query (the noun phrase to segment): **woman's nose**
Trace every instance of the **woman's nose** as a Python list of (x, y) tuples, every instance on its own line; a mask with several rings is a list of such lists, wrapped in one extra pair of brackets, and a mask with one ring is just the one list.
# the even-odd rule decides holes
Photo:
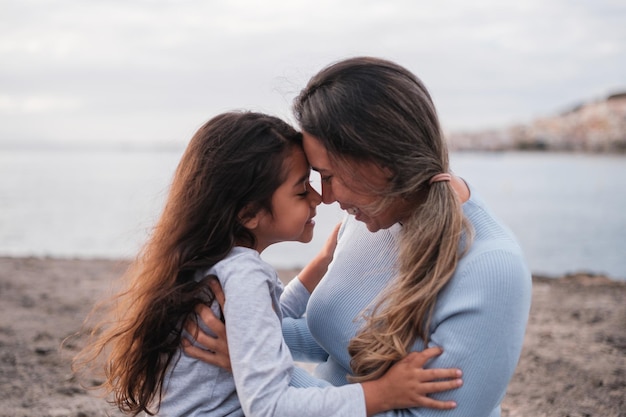
[(330, 204), (336, 201), (332, 192), (332, 189), (330, 184), (322, 183), (321, 190), (322, 190), (321, 195), (321, 199), (324, 204)]

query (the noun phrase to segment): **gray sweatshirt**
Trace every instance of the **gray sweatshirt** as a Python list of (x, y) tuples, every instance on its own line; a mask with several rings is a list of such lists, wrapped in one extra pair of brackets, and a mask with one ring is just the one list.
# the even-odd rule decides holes
[[(295, 366), (289, 350), (282, 336), (281, 325), (283, 315), (294, 317), (300, 316), (303, 304), (296, 291), (283, 293), (283, 287), (274, 269), (262, 260), (257, 251), (237, 246), (226, 258), (207, 271), (199, 271), (198, 278), (211, 274), (217, 275), (227, 297), (224, 312), (232, 369), (232, 373), (189, 357), (181, 352), (178, 359), (168, 373), (165, 383), (165, 392), (158, 416), (255, 416), (268, 417), (273, 416), (298, 417), (347, 416), (362, 417), (366, 415), (364, 394), (360, 384), (351, 384), (340, 387), (332, 387), (328, 382), (311, 377), (302, 369)], [(297, 379), (299, 387), (305, 381), (306, 388), (297, 388), (289, 385), (293, 377)]]

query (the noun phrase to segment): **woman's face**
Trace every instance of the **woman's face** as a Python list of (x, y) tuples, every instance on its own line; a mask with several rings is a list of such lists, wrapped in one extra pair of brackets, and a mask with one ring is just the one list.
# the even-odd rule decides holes
[[(355, 216), (356, 219), (365, 223), (369, 231), (374, 232), (382, 229), (386, 229), (405, 218), (411, 207), (403, 200), (399, 199), (382, 212), (376, 214), (372, 212), (371, 205), (379, 200), (379, 196), (364, 190), (369, 189), (383, 189), (387, 184), (390, 174), (375, 164), (371, 163), (353, 164), (347, 169), (339, 170), (333, 167), (326, 148), (317, 138), (303, 131), (303, 146), (311, 168), (320, 173), (322, 186), (322, 201), (327, 204), (337, 201), (342, 209)], [(346, 176), (344, 172), (355, 172), (356, 176)], [(359, 182), (366, 182), (369, 187), (363, 187)], [(358, 183), (355, 177), (361, 179)]]

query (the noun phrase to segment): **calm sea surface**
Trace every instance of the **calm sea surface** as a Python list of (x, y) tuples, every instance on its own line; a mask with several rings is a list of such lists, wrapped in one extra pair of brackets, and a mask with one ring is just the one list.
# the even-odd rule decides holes
[[(160, 212), (170, 180), (182, 151), (74, 151), (0, 150), (0, 256), (30, 256), (130, 258), (137, 251)], [(607, 274), (615, 279), (626, 280), (626, 157), (613, 156), (525, 153), (458, 153), (451, 156), (452, 169), (471, 183), (518, 236), (533, 272), (552, 275), (581, 271)], [(315, 240), (310, 244), (284, 243), (276, 245), (264, 252), (263, 257), (277, 267), (297, 267), (303, 265), (317, 251), (332, 227), (343, 216), (337, 206), (319, 207)]]

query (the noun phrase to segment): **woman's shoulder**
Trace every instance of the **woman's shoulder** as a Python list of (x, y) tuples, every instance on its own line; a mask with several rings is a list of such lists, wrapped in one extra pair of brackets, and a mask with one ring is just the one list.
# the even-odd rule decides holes
[(492, 282), (496, 280), (502, 283), (510, 280), (509, 284), (520, 284), (524, 286), (531, 280), (528, 266), (522, 248), (513, 232), (509, 228), (491, 209), (475, 189), (470, 186), (471, 194), (470, 198), (463, 206), (464, 214), (471, 224), (473, 234), (470, 246), (459, 262), (457, 274), (457, 279), (485, 280)]
[[(532, 282), (532, 276), (523, 252), (515, 240), (500, 232), (496, 237), (488, 238), (483, 237), (475, 238), (469, 249), (460, 259), (450, 285), (452, 291), (461, 292), (469, 296), (476, 297), (494, 302), (507, 302), (514, 298), (530, 296)], [(495, 298), (487, 296), (490, 294), (496, 296)]]
[(502, 219), (494, 212), (483, 198), (475, 189), (470, 186), (471, 194), (469, 200), (463, 204), (463, 211), (465, 216), (468, 220), (472, 227), (473, 237), (473, 247), (480, 247), (489, 246), (502, 247), (517, 252), (521, 252), (521, 247), (515, 235)]
[(460, 259), (453, 277), (442, 291), (438, 301), (444, 305), (451, 305), (458, 309), (469, 308), (473, 311), (494, 312), (510, 312), (506, 314), (525, 314), (530, 303), (532, 288), (532, 278), (530, 270), (522, 253), (518, 248), (507, 244), (499, 245), (495, 242), (474, 242), (470, 250)]

